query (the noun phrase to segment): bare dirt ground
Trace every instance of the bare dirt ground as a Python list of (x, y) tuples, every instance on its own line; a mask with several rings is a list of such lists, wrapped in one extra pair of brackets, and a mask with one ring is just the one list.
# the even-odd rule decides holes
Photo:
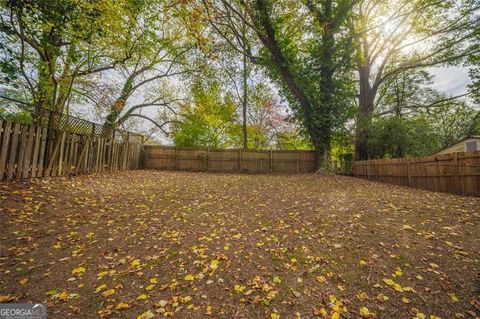
[(28, 182), (0, 184), (0, 302), (43, 302), (48, 306), (49, 318), (151, 318), (156, 317), (199, 318), (474, 318), (480, 316), (480, 199), (410, 189), (345, 177), (309, 175), (285, 176), (236, 175), (149, 171), (132, 171), (117, 174), (34, 180)]

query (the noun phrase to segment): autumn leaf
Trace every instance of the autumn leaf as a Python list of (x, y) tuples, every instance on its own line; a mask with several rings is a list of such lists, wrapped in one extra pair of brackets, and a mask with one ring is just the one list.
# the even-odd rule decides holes
[(137, 317), (137, 319), (150, 319), (154, 317), (155, 316), (151, 310), (149, 310), (145, 312)]
[(28, 283), (29, 279), (28, 278), (24, 278), (22, 279), (18, 282), (22, 285), (24, 285)]
[(81, 267), (78, 267), (72, 270), (72, 274), (75, 275), (80, 276), (84, 274), (86, 270), (85, 268), (80, 266)]
[(189, 274), (185, 276), (184, 279), (184, 280), (189, 281), (193, 281), (195, 279), (194, 275)]
[(212, 260), (210, 264), (210, 268), (213, 270), (216, 270), (218, 267), (219, 261), (217, 260)]
[(108, 297), (114, 294), (115, 294), (116, 290), (114, 289), (110, 289), (105, 291), (101, 294), (105, 297)]
[(117, 310), (122, 310), (130, 308), (130, 305), (129, 304), (124, 302), (121, 302), (117, 304), (115, 308)]
[(367, 307), (363, 306), (359, 309), (359, 313), (361, 317), (369, 318), (373, 316), (374, 316)]
[(244, 291), (246, 288), (246, 286), (236, 284), (235, 286), (234, 284), (234, 289), (235, 291), (240, 293)]
[(327, 279), (323, 276), (316, 276), (315, 279), (320, 283), (324, 283), (326, 280)]
[(136, 267), (140, 265), (140, 260), (136, 259), (134, 260), (129, 264), (133, 267)]
[(0, 303), (6, 303), (17, 300), (19, 298), (16, 296), (12, 295), (8, 294), (10, 295), (0, 295)]
[(95, 291), (95, 293), (97, 293), (101, 291), (102, 290), (107, 288), (107, 285), (105, 284), (101, 284), (103, 285), (98, 286)]
[(383, 281), (386, 284), (391, 287), (395, 290), (399, 292), (403, 292), (403, 290), (401, 286), (390, 279), (384, 278)]

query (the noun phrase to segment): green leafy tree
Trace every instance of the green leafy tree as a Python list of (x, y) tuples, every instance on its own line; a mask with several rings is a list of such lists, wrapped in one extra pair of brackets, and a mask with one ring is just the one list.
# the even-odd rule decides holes
[(192, 88), (193, 102), (185, 104), (181, 107), (182, 113), (186, 114), (184, 120), (173, 125), (172, 137), (176, 146), (195, 147), (230, 148), (240, 146), (240, 135), (241, 129), (239, 125), (234, 122), (236, 114), (236, 106), (230, 94), (222, 95), (218, 82), (214, 81), (209, 82), (197, 81)]

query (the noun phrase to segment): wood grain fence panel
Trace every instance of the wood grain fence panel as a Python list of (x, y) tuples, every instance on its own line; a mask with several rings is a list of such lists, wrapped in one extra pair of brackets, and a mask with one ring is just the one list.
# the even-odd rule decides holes
[(267, 173), (288, 173), (292, 174), (313, 172), (317, 170), (318, 165), (315, 152), (309, 151), (283, 151), (228, 149), (188, 148), (179, 148), (163, 146), (145, 146), (143, 155), (146, 168), (159, 169), (193, 171), (224, 172), (235, 172), (256, 173), (260, 174)]
[(134, 169), (139, 168), (141, 152), (140, 138), (130, 142), (122, 137), (115, 141), (113, 138), (97, 137), (69, 132), (65, 132), (34, 125), (27, 125), (0, 120), (0, 180), (17, 180), (36, 177), (49, 176), (62, 176), (76, 174), (86, 174), (94, 172), (111, 171), (123, 169)]
[(0, 179), (2, 179), (7, 166), (7, 158), (10, 149), (11, 131), (12, 123), (10, 122), (3, 122), (3, 132), (1, 141), (0, 158)]
[(374, 161), (358, 161), (353, 163), (353, 176), (399, 185), (435, 191), (474, 196), (480, 196), (480, 151), (475, 152), (469, 152), (445, 154), (440, 154), (431, 156), (405, 159), (390, 159)]

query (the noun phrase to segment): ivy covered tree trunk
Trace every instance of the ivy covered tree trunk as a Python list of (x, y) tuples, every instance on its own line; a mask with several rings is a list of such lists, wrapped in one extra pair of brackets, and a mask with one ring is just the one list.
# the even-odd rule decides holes
[(359, 68), (360, 85), (359, 98), (359, 102), (356, 121), (355, 151), (355, 160), (365, 160), (369, 159), (369, 151), (368, 147), (371, 136), (371, 127), (374, 109), (374, 101), (376, 93), (376, 89), (371, 87), (369, 80), (370, 74), (370, 65), (364, 65)]
[(104, 127), (102, 135), (106, 136), (110, 136), (119, 124), (118, 121), (120, 115), (124, 109), (128, 98), (132, 93), (133, 85), (133, 79), (131, 75), (126, 81), (122, 88), (121, 94), (115, 101), (111, 107), (109, 114), (108, 114), (104, 123)]
[(51, 75), (51, 70), (54, 70), (54, 66), (49, 66), (51, 63), (41, 60), (37, 63), (38, 80), (38, 84), (35, 96), (35, 105), (38, 107), (50, 110), (54, 110), (55, 94), (55, 83)]

